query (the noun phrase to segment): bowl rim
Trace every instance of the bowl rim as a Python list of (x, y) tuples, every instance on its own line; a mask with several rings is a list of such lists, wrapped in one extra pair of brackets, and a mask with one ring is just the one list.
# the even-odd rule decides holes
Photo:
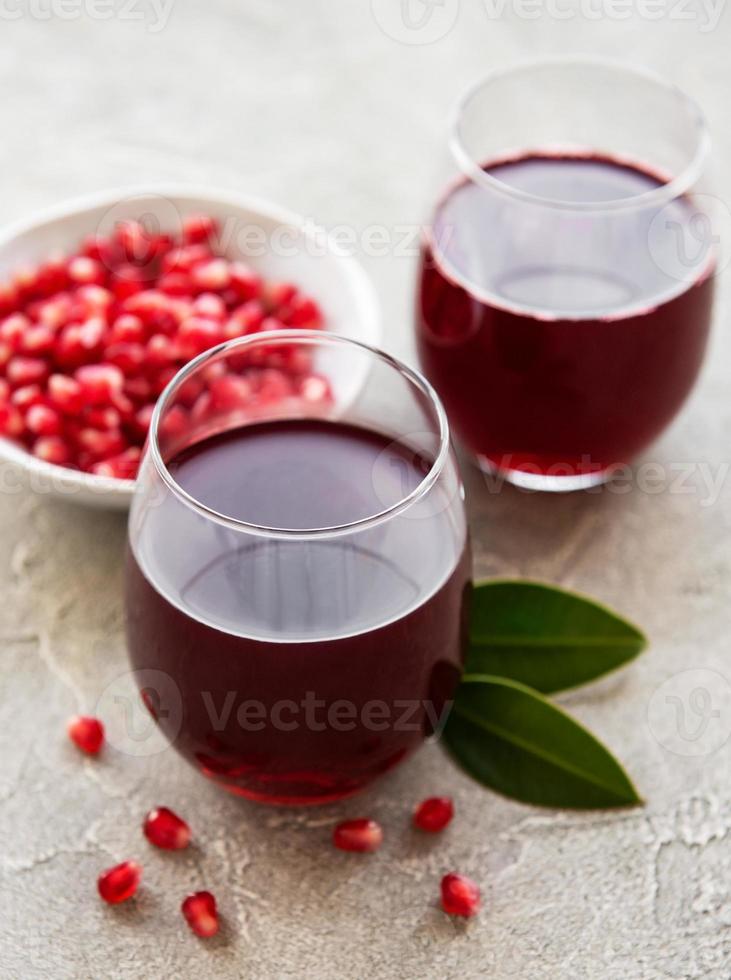
[[(127, 199), (154, 197), (177, 199), (195, 199), (215, 205), (228, 206), (258, 214), (281, 225), (295, 228), (309, 240), (321, 229), (299, 213), (261, 196), (228, 189), (217, 191), (200, 184), (184, 182), (153, 182), (145, 184), (124, 185), (73, 197), (35, 211), (28, 216), (0, 226), (0, 248), (6, 247), (19, 237), (53, 223), (84, 214), (102, 207), (110, 207)], [(117, 498), (132, 497), (137, 481), (85, 473), (39, 459), (4, 436), (0, 436), (0, 461), (14, 464), (33, 474), (71, 486), (75, 485), (86, 491)], [(374, 285), (355, 255), (338, 251), (333, 235), (325, 229), (325, 241), (328, 247), (323, 257), (338, 264), (356, 298), (357, 318), (365, 330), (364, 342), (377, 348), (382, 335), (380, 305)]]

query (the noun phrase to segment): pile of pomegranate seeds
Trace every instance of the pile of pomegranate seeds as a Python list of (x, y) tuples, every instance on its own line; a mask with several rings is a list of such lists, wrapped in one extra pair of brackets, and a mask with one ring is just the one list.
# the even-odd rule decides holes
[(133, 897), (138, 888), (142, 872), (141, 866), (134, 861), (126, 861), (103, 872), (99, 877), (97, 883), (98, 890), (102, 899), (109, 904), (119, 904)]
[(444, 876), (441, 883), (441, 891), (442, 907), (447, 914), (468, 917), (475, 915), (479, 910), (481, 903), (480, 889), (474, 881), (462, 875), (451, 873)]
[(342, 851), (367, 853), (375, 851), (381, 846), (383, 839), (383, 832), (381, 827), (376, 821), (368, 819), (355, 819), (339, 823), (333, 830), (333, 845)]
[(445, 797), (432, 797), (421, 802), (416, 809), (413, 816), (413, 823), (418, 829), (428, 832), (434, 833), (442, 831), (452, 820), (454, 813), (452, 799)]
[(96, 755), (101, 750), (104, 740), (104, 729), (102, 723), (94, 717), (82, 716), (75, 716), (68, 721), (67, 731), (70, 738), (79, 749), (89, 755)]
[[(291, 327), (319, 329), (324, 321), (316, 303), (290, 284), (265, 282), (244, 262), (227, 260), (216, 253), (217, 222), (209, 216), (188, 216), (179, 236), (149, 232), (135, 220), (119, 223), (111, 236), (90, 236), (70, 258), (51, 258), (39, 267), (20, 270), (10, 284), (0, 285), (0, 433), (49, 463), (113, 478), (135, 478), (156, 398), (187, 361), (220, 342), (261, 331)], [(260, 368), (219, 380), (220, 398), (235, 398), (237, 408), (287, 396), (319, 401), (328, 396), (327, 382), (283, 350)], [(188, 410), (197, 422), (215, 404), (211, 391), (202, 391), (178, 410), (177, 425), (185, 427)]]
[(190, 842), (191, 832), (187, 823), (171, 810), (165, 807), (159, 807), (149, 812), (145, 818), (143, 829), (144, 834), (151, 843), (159, 848), (167, 850), (180, 850), (186, 848)]
[(206, 938), (214, 936), (219, 931), (219, 924), (215, 897), (209, 891), (200, 891), (186, 897), (181, 906), (181, 910), (192, 931), (199, 937)]

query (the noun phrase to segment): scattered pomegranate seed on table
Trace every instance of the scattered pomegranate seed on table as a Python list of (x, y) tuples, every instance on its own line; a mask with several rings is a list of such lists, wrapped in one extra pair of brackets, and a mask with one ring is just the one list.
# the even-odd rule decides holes
[(467, 877), (459, 874), (451, 873), (444, 876), (441, 883), (441, 900), (443, 909), (447, 914), (465, 917), (471, 917), (479, 911), (481, 903), (481, 895), (480, 890), (476, 883)]
[(182, 913), (191, 929), (196, 935), (202, 938), (208, 938), (213, 936), (220, 930), (215, 897), (209, 891), (200, 891), (186, 897), (181, 906)]
[(89, 755), (97, 755), (104, 742), (104, 727), (98, 719), (88, 716), (73, 716), (67, 724), (67, 731), (70, 738), (79, 749)]
[(451, 798), (445, 797), (433, 797), (424, 800), (418, 805), (413, 815), (413, 823), (420, 830), (433, 833), (442, 831), (451, 821), (454, 815), (454, 808)]
[(335, 847), (343, 851), (364, 853), (376, 851), (381, 845), (383, 840), (383, 831), (381, 827), (376, 821), (369, 819), (354, 819), (339, 823), (333, 830), (333, 843)]
[(151, 843), (159, 848), (167, 850), (180, 850), (186, 848), (190, 842), (191, 832), (187, 823), (171, 810), (165, 807), (157, 807), (146, 815), (143, 826), (143, 832)]
[(140, 882), (142, 870), (141, 866), (135, 861), (126, 861), (103, 872), (99, 877), (97, 883), (98, 890), (102, 899), (109, 904), (119, 904), (133, 897), (137, 890)]
[[(324, 319), (316, 303), (291, 283), (266, 282), (243, 261), (232, 261), (216, 253), (218, 222), (208, 214), (185, 217), (180, 237), (150, 232), (138, 221), (119, 222), (112, 234), (87, 237), (76, 254), (63, 259), (55, 256), (36, 267), (17, 270), (12, 283), (0, 284), (0, 434), (17, 442), (42, 461), (121, 480), (135, 478), (156, 399), (185, 362), (223, 341), (266, 330), (289, 327), (322, 328)], [(331, 398), (327, 380), (311, 373), (311, 366), (284, 345), (262, 364), (249, 363), (229, 375), (236, 392), (236, 411), (284, 398), (299, 397), (307, 404)], [(194, 403), (181, 408), (183, 430), (188, 424), (188, 410), (195, 422), (222, 408), (202, 393)]]

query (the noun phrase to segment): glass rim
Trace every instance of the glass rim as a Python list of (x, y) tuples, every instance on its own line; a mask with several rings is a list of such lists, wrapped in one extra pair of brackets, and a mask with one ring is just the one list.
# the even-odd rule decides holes
[[(206, 518), (230, 528), (266, 537), (306, 540), (317, 537), (332, 537), (361, 531), (378, 525), (402, 512), (427, 494), (440, 477), (450, 453), (450, 435), (446, 412), (435, 390), (425, 377), (397, 358), (365, 342), (327, 331), (299, 329), (283, 329), (256, 333), (224, 342), (200, 354), (183, 366), (171, 380), (158, 399), (152, 417), (149, 430), (148, 453), (160, 478), (180, 501)], [(208, 362), (229, 352), (262, 344), (277, 343), (288, 340), (315, 346), (326, 344), (360, 350), (394, 369), (426, 397), (435, 415), (439, 449), (428, 471), (414, 489), (390, 506), (367, 517), (343, 524), (314, 528), (284, 528), (262, 525), (234, 518), (206, 505), (190, 494), (175, 480), (163, 458), (159, 442), (159, 425), (171, 399), (186, 380)]]
[[(710, 137), (705, 117), (698, 103), (678, 86), (651, 69), (610, 58), (583, 56), (563, 56), (559, 55), (519, 61), (508, 67), (488, 71), (465, 90), (453, 107), (450, 119), (448, 144), (451, 153), (460, 171), (472, 181), (498, 193), (529, 203), (559, 210), (586, 212), (616, 211), (639, 208), (660, 204), (680, 197), (694, 185), (700, 176), (710, 151)], [(575, 202), (536, 195), (511, 186), (487, 173), (467, 149), (462, 134), (462, 118), (472, 99), (490, 84), (499, 80), (548, 68), (582, 69), (608, 69), (626, 77), (634, 77), (639, 81), (653, 84), (672, 96), (687, 109), (692, 124), (695, 141), (691, 158), (682, 171), (654, 189), (630, 197), (601, 201)], [(581, 148), (566, 146), (563, 152), (581, 152)], [(500, 162), (517, 159), (517, 155), (499, 157)], [(527, 153), (536, 148), (526, 147)]]

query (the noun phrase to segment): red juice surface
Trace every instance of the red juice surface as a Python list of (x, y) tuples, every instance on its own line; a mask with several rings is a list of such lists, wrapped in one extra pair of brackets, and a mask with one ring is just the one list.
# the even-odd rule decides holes
[[(134, 668), (165, 671), (181, 691), (182, 721), (160, 715), (157, 720), (182, 753), (203, 772), (237, 794), (269, 802), (314, 803), (349, 795), (398, 762), (438, 725), (461, 672), (470, 569), (466, 538), (455, 534), (448, 508), (437, 508), (427, 521), (384, 520), (363, 533), (293, 539), (227, 531), (174, 499), (150, 512), (151, 532), (144, 532), (129, 554), (127, 575), (128, 643)], [(366, 519), (399, 502), (421, 483), (431, 462), (378, 433), (338, 422), (298, 420), (254, 424), (201, 441), (167, 463), (177, 485), (203, 504), (231, 518), (266, 527), (304, 529), (339, 526)]]
[[(445, 403), (453, 430), (464, 445), (488, 467), (560, 476), (600, 472), (631, 459), (663, 430), (684, 402), (698, 374), (706, 346), (713, 292), (712, 264), (681, 280), (668, 269), (677, 263), (678, 231), (694, 220), (690, 200), (681, 197), (661, 207), (628, 210), (597, 221), (591, 212), (557, 212), (512, 200), (468, 181), (451, 188), (436, 209), (432, 237), (424, 248), (417, 308), (417, 337), (422, 366)], [(618, 201), (654, 190), (663, 183), (642, 169), (602, 158), (535, 155), (486, 167), (487, 172), (508, 186), (542, 198), (572, 202)]]

